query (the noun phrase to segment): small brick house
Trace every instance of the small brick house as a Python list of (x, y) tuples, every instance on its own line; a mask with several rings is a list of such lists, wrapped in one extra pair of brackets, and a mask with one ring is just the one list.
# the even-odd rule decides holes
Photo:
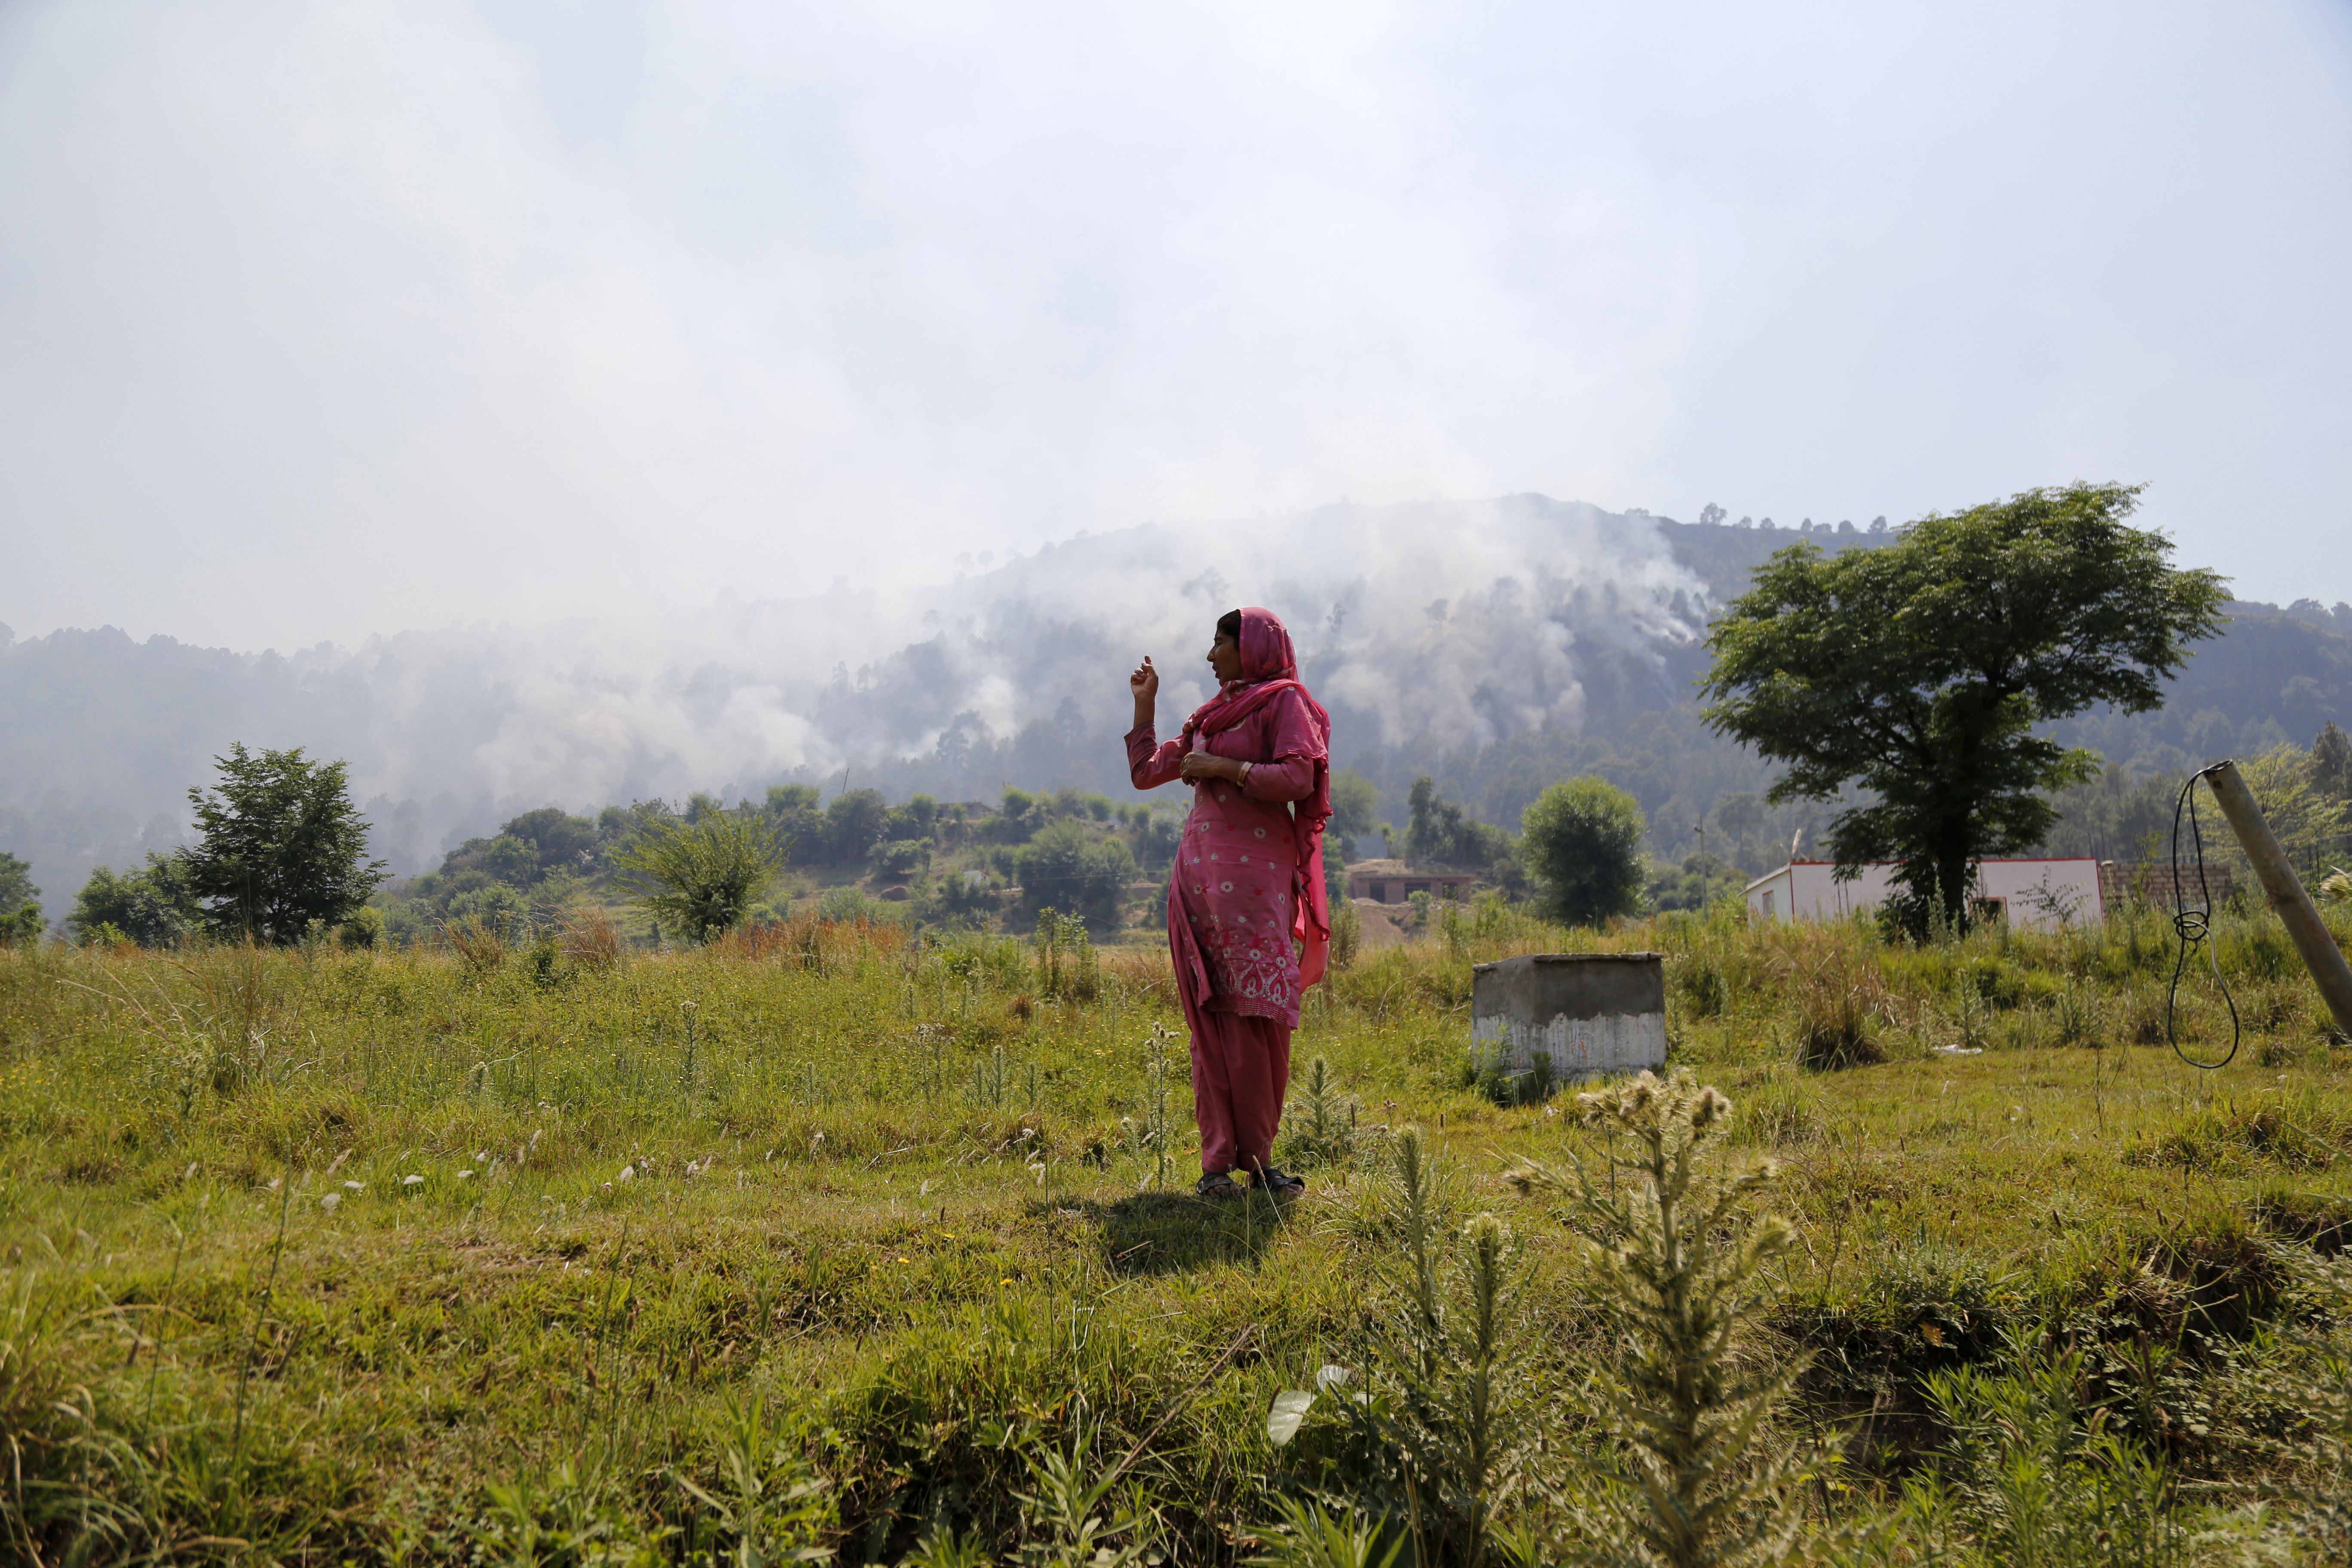
[(1467, 901), (1479, 879), (1475, 873), (1414, 870), (1402, 860), (1382, 858), (1357, 862), (1347, 868), (1347, 894), (1352, 899), (1365, 899), (1388, 905), (1407, 902), (1414, 892), (1425, 892), (1441, 900)]

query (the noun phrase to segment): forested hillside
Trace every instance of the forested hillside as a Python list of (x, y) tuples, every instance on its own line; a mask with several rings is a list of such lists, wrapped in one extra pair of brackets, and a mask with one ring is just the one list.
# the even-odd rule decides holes
[[(1474, 818), (1514, 829), (1526, 805), (1557, 778), (1595, 773), (1633, 793), (1650, 817), (1653, 853), (1677, 861), (1705, 847), (1737, 868), (1761, 869), (1821, 814), (1760, 805), (1769, 773), (1754, 756), (1704, 731), (1693, 698), (1706, 620), (1775, 549), (1864, 549), (1895, 537), (1873, 522), (1788, 528), (1665, 519), (1520, 496), (1474, 507), (1327, 508), (1213, 545), (1222, 575), (1191, 536), (1154, 528), (1078, 539), (961, 580), (920, 604), (887, 606), (845, 592), (788, 604), (720, 605), (688, 630), (572, 626), (530, 634), (478, 626), (373, 640), (360, 649), (244, 654), (98, 628), (17, 640), (0, 627), (0, 849), (24, 858), (54, 921), (96, 864), (125, 868), (184, 841), (188, 790), (232, 741), (347, 759), (380, 856), (403, 878), (443, 870), (444, 857), (542, 808), (587, 816), (653, 799), (766, 800), (773, 785), (810, 791), (818, 805), (868, 790), (884, 809), (1073, 788), (1126, 805), (1123, 673), (1138, 652), (1155, 651), (1171, 678), (1160, 721), (1170, 727), (1202, 691), (1192, 670), (1213, 608), (1246, 597), (1271, 603), (1292, 621), (1307, 678), (1333, 711), (1335, 757), (1372, 782), (1380, 816), (1402, 827), (1412, 781), (1425, 774)], [(2114, 789), (2212, 757), (2307, 743), (2326, 722), (2352, 723), (2352, 606), (2234, 605), (2227, 634), (2200, 647), (2160, 712), (2130, 718), (2093, 712), (2059, 729), (2110, 760)]]

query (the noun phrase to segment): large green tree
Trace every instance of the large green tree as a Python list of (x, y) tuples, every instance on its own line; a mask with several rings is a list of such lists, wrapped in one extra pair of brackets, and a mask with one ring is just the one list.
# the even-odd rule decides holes
[(11, 852), (0, 851), (0, 913), (12, 913), (26, 903), (37, 904), (42, 890), (32, 883), (29, 864)]
[(1828, 556), (1801, 542), (1773, 555), (1711, 632), (1705, 721), (1785, 766), (1769, 799), (1848, 800), (1832, 822), (1828, 845), (1842, 869), (1870, 861), (1899, 861), (1895, 917), (1916, 932), (1936, 910), (1959, 924), (1976, 860), (2028, 848), (2046, 836), (2057, 816), (2045, 793), (2080, 784), (2098, 772), (2095, 754), (2063, 747), (2037, 728), (2103, 702), (2132, 713), (2160, 707), (2163, 682), (2188, 661), (2190, 643), (2221, 627), (2224, 581), (2211, 571), (2175, 569), (2165, 536), (2128, 526), (2138, 487), (2074, 484), (1916, 521), (1892, 546)]
[(314, 923), (337, 927), (353, 917), (385, 876), (383, 862), (366, 859), (368, 825), (350, 798), (344, 762), (310, 762), (300, 749), (253, 752), (236, 742), (226, 757), (215, 758), (221, 776), (214, 790), (190, 790), (199, 839), (184, 857), (188, 889), (203, 903), (205, 922), (215, 936), (289, 945), (303, 939)]
[(1356, 840), (1375, 835), (1380, 827), (1379, 807), (1380, 791), (1374, 782), (1354, 768), (1342, 768), (1332, 771), (1328, 781), (1332, 812), (1326, 832), (1326, 852), (1328, 858), (1336, 843), (1343, 852), (1351, 848)]
[(1461, 805), (1441, 796), (1431, 776), (1416, 777), (1408, 794), (1408, 825), (1403, 838), (1406, 857), (1413, 865), (1476, 871), (1505, 866), (1511, 859), (1513, 847), (1507, 832), (1468, 816)]

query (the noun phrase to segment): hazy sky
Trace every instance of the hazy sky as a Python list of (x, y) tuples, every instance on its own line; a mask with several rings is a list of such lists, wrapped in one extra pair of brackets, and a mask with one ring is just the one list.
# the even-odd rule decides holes
[(1904, 518), (2074, 477), (2147, 481), (2147, 517), (2254, 598), (2352, 596), (2352, 5), (2311, 4), (1156, 5), (695, 5), (9, 1), (0, 26), (0, 615), (21, 636), (99, 622), (250, 648), (472, 619), (625, 612), (947, 575), (955, 558), (1157, 519), (1239, 519), (1314, 504), (1534, 491), (1690, 517), (1706, 501), (1779, 521)]

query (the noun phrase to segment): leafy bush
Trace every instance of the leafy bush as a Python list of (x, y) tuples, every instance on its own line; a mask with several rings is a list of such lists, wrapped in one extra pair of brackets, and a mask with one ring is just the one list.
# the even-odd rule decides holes
[(1541, 887), (1549, 913), (1568, 924), (1586, 925), (1635, 911), (1644, 879), (1639, 847), (1647, 827), (1640, 807), (1631, 795), (1599, 778), (1588, 777), (1556, 783), (1527, 807), (1523, 818), (1522, 849), (1530, 873)]
[(887, 841), (875, 849), (872, 858), (875, 872), (883, 877), (901, 879), (920, 872), (929, 865), (933, 850), (931, 841), (922, 838), (905, 838)]
[(898, 918), (898, 910), (890, 903), (877, 900), (854, 886), (829, 889), (816, 900), (814, 915), (820, 921), (842, 923), (864, 921), (868, 922), (892, 921)]
[(30, 946), (37, 942), (45, 929), (41, 908), (37, 902), (26, 902), (11, 913), (0, 914), (0, 947)]
[(196, 928), (202, 918), (183, 858), (150, 852), (145, 869), (118, 875), (106, 866), (96, 868), (79, 895), (66, 924), (84, 942), (93, 941), (99, 926), (107, 926), (142, 947), (168, 947)]
[(614, 854), (613, 860), (635, 884), (637, 904), (658, 920), (698, 942), (707, 942), (740, 923), (753, 903), (774, 883), (783, 854), (773, 827), (760, 817), (744, 814), (717, 814), (690, 824), (673, 821), (650, 823), (638, 839)]
[(1344, 970), (1352, 966), (1360, 949), (1362, 933), (1362, 918), (1352, 900), (1343, 896), (1332, 900), (1329, 907), (1331, 926), (1328, 967), (1334, 971)]
[(1110, 934), (1118, 929), (1124, 885), (1137, 874), (1133, 857), (1122, 842), (1090, 832), (1075, 821), (1064, 819), (1040, 830), (1019, 852), (1015, 862), (1022, 889), (1022, 908), (1032, 912), (1049, 908), (1079, 915), (1097, 934)]
[(1508, 864), (1514, 848), (1508, 834), (1500, 828), (1468, 817), (1461, 806), (1440, 796), (1432, 779), (1424, 775), (1413, 781), (1409, 796), (1409, 820), (1403, 846), (1406, 857), (1417, 865), (1438, 865), (1465, 870), (1483, 870)]
[(864, 789), (838, 795), (826, 807), (824, 844), (826, 860), (835, 865), (855, 866), (864, 862), (886, 832), (890, 808), (878, 790)]

